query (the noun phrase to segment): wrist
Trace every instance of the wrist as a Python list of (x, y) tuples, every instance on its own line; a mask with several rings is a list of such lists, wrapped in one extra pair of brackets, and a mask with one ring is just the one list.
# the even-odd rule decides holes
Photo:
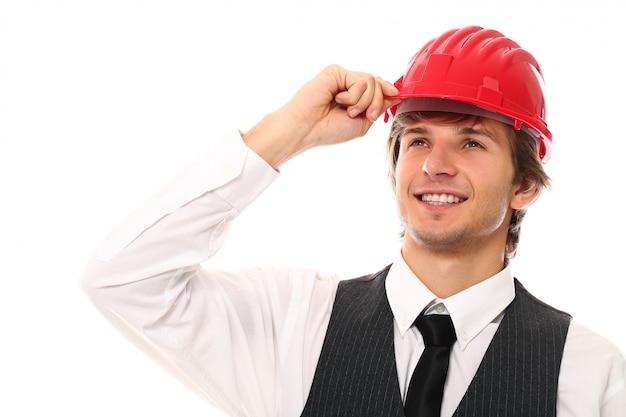
[(246, 145), (276, 170), (289, 160), (312, 146), (306, 144), (306, 134), (302, 132), (298, 125), (288, 118), (282, 117), (278, 111), (267, 115), (258, 123), (245, 133), (242, 133), (242, 137)]

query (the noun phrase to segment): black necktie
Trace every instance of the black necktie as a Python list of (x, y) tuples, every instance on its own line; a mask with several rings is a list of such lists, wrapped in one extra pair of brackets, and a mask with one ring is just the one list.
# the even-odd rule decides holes
[(449, 315), (421, 315), (414, 323), (422, 335), (425, 343), (425, 349), (417, 364), (410, 381), (404, 408), (406, 417), (440, 417), (441, 404), (444, 384), (448, 368), (450, 348), (454, 344), (456, 337), (452, 321)]

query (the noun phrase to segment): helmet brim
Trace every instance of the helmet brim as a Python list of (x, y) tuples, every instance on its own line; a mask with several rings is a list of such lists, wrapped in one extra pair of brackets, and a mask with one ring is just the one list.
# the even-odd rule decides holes
[(541, 133), (531, 128), (524, 123), (520, 124), (520, 122), (505, 115), (495, 112), (480, 106), (446, 98), (434, 97), (407, 97), (400, 102), (395, 110), (395, 116), (408, 112), (433, 111), (466, 114), (474, 116), (482, 117), (498, 121), (511, 126), (517, 129), (517, 126), (535, 140), (539, 150), (541, 147), (542, 137)]

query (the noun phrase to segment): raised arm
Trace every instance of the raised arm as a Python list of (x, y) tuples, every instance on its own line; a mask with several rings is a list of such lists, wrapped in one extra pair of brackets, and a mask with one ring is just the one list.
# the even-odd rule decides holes
[(288, 103), (278, 110), (269, 114), (243, 136), (247, 145), (276, 169), (285, 162), (300, 153), (313, 147), (341, 143), (365, 135), (375, 120), (390, 107), (400, 101), (387, 98), (399, 94), (393, 84), (366, 73), (348, 71), (338, 65), (330, 65), (301, 88)]
[(80, 280), (81, 287), (101, 312), (125, 337), (198, 394), (230, 415), (275, 416), (278, 408), (290, 416), (299, 412), (310, 384), (336, 289), (336, 277), (320, 276), (313, 270), (262, 269), (256, 268), (230, 272), (200, 267), (221, 248), (231, 223), (278, 175), (277, 168), (287, 160), (311, 147), (343, 142), (363, 135), (392, 102), (382, 96), (395, 94), (391, 84), (364, 73), (349, 72), (332, 65), (302, 87), (286, 105), (269, 115), (242, 136), (236, 131), (188, 167), (170, 184), (131, 214), (95, 249)]

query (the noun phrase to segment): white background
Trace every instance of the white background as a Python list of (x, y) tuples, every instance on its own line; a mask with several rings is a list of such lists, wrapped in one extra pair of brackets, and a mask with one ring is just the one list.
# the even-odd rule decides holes
[[(212, 143), (234, 129), (245, 129), (289, 98), (295, 89), (331, 62), (396, 81), (411, 56), (424, 42), (448, 29), (473, 24), (498, 29), (532, 52), (541, 64), (547, 82), (548, 116), (555, 143), (553, 160), (546, 166), (555, 186), (529, 210), (515, 267), (516, 274), (530, 291), (603, 334), (626, 351), (623, 251), (626, 232), (624, 221), (624, 66), (626, 32), (619, 0), (521, 1), (320, 0), (276, 1), (124, 0), (0, 1), (0, 383), (0, 416), (208, 416), (214, 412), (135, 350), (100, 317), (75, 285), (82, 267), (94, 246), (114, 225)], [(384, 144), (389, 126), (379, 121), (365, 138), (345, 145), (312, 151), (284, 165), (282, 177), (241, 217), (214, 266), (239, 267), (253, 264), (310, 266), (337, 272), (347, 278), (376, 270), (391, 261), (398, 247), (398, 226), (386, 176)]]

